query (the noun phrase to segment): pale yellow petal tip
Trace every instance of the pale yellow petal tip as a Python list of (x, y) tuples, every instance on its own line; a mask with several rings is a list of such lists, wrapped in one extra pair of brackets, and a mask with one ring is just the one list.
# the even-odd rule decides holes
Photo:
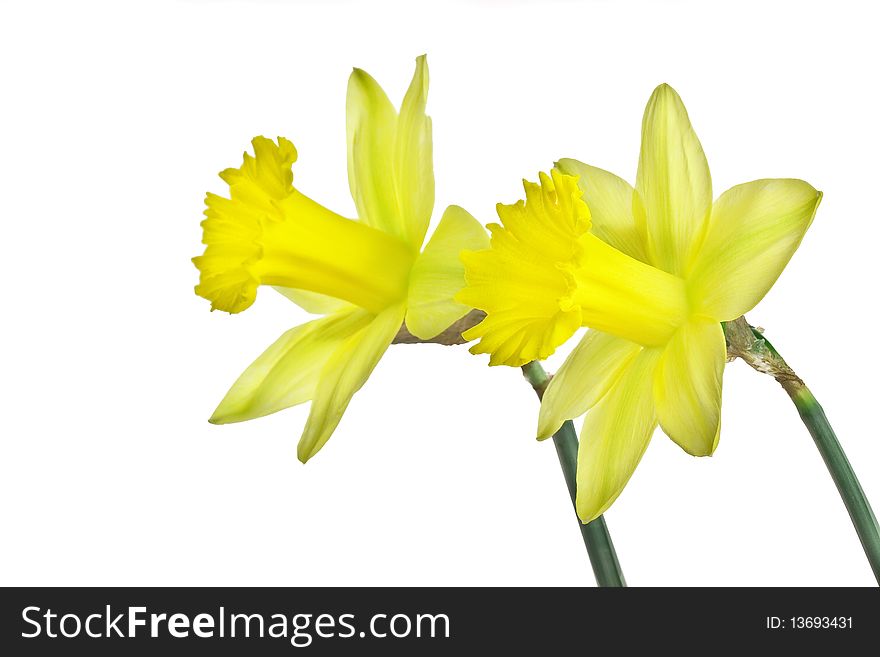
[(664, 82), (656, 86), (652, 93), (651, 100), (657, 101), (661, 100), (665, 101), (672, 100), (682, 101), (678, 93), (669, 83)]
[(562, 426), (564, 424), (565, 420), (554, 417), (543, 411), (545, 407), (542, 403), (542, 412), (539, 413), (539, 418), (536, 439), (542, 441), (553, 436)]
[(296, 161), (297, 153), (293, 143), (282, 137), (277, 137), (277, 143), (262, 136), (252, 139), (254, 156), (244, 153), (242, 165), (236, 169), (226, 169), (219, 175), (229, 185), (230, 195), (229, 199), (209, 192), (206, 196), (205, 219), (201, 222), (205, 252), (192, 260), (200, 273), (200, 281), (195, 290), (196, 294), (211, 301), (212, 309), (238, 313), (248, 308), (254, 301), (259, 280), (253, 271), (253, 266), (260, 258), (264, 222), (280, 219), (277, 203), (293, 193), (292, 164)]
[(297, 458), (301, 463), (305, 464), (319, 452), (322, 444), (316, 442), (315, 435), (310, 435), (312, 432), (307, 424), (297, 445)]
[(223, 425), (236, 423), (259, 417), (259, 415), (250, 415), (246, 412), (247, 408), (243, 404), (230, 403), (229, 392), (227, 395), (216, 408), (208, 420), (211, 425)]
[(592, 522), (597, 519), (602, 515), (601, 513), (589, 515), (585, 516), (578, 512), (578, 516), (582, 524), (586, 525)]
[(698, 451), (696, 450), (689, 451), (685, 450), (689, 455), (699, 458), (708, 458), (714, 456), (719, 444), (720, 438), (721, 423), (719, 422), (715, 434), (711, 443), (706, 445), (706, 448)]
[(536, 438), (540, 441), (545, 440), (555, 434), (568, 418), (562, 417), (558, 411), (558, 405), (552, 403), (556, 386), (553, 385), (554, 377), (551, 377), (550, 381), (544, 391), (540, 406), (537, 427)]
[(582, 495), (579, 486), (575, 505), (577, 514), (582, 524), (588, 524), (602, 516), (611, 507), (621, 494), (625, 486), (625, 484), (608, 496), (586, 495)]
[(226, 424), (231, 422), (227, 413), (222, 410), (222, 403), (213, 413), (208, 420), (209, 423), (213, 425), (221, 425)]
[(601, 516), (611, 505), (613, 499), (602, 505), (597, 504), (595, 500), (583, 499), (579, 493), (576, 499), (576, 510), (578, 517), (582, 524), (588, 524)]
[(570, 158), (562, 158), (553, 162), (553, 170), (558, 171), (563, 174), (570, 175), (576, 175), (572, 172), (574, 171), (573, 163), (577, 163), (577, 160)]
[(354, 66), (349, 78), (349, 92), (355, 86), (362, 90), (371, 87), (381, 88), (376, 80), (366, 70)]
[(427, 98), (429, 87), (429, 73), (426, 53), (416, 57), (416, 64), (411, 83), (413, 90), (417, 90), (422, 99), (423, 104)]
[[(316, 435), (316, 430), (315, 426), (307, 422), (297, 447), (297, 458), (301, 463), (305, 464), (320, 452), (332, 436), (335, 427), (322, 429), (317, 429), (327, 435)], [(312, 412), (314, 412), (315, 407), (313, 401)]]
[(717, 445), (709, 446), (705, 449), (696, 449), (692, 447), (686, 447), (677, 442), (676, 442), (687, 455), (696, 458), (707, 458), (713, 456)]
[(313, 456), (315, 456), (316, 452), (311, 452), (305, 449), (304, 450), (300, 444), (297, 449), (297, 458), (302, 464), (306, 464)]
[(661, 118), (661, 125), (665, 126), (670, 116), (681, 118), (688, 122), (687, 112), (681, 97), (673, 87), (667, 83), (660, 83), (653, 91), (645, 107), (643, 118), (643, 140), (648, 125), (657, 118)]

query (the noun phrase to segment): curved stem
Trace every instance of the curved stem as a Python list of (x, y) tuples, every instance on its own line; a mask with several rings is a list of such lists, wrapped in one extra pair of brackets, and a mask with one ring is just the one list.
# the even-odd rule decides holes
[(817, 447), (845, 505), (876, 579), (880, 584), (880, 528), (870, 504), (846, 455), (821, 406), (808, 388), (760, 331), (748, 324), (743, 316), (724, 325), (729, 354), (743, 359), (756, 371), (772, 375), (788, 393)]
[(821, 406), (806, 386), (802, 384), (786, 388), (793, 401), (804, 423), (808, 429), (834, 481), (849, 514), (878, 583), (880, 583), (880, 531), (875, 515), (851, 465), (830, 424)]
[[(603, 515), (589, 523), (583, 525), (578, 517), (578, 522), (597, 583), (601, 587), (626, 587), (625, 581), (612, 540)], [(573, 505), (576, 505), (576, 483), (578, 440), (573, 423), (568, 419), (552, 437)], [(535, 361), (522, 366), (524, 375), (540, 398), (549, 381), (549, 377), (540, 364)]]

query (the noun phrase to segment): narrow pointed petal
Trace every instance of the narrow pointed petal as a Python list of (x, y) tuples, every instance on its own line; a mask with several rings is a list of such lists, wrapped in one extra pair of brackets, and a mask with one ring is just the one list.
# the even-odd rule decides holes
[(428, 228), (434, 205), (434, 182), (431, 119), (425, 113), (428, 91), (429, 79), (426, 55), (417, 58), (415, 73), (401, 106), (395, 140), (394, 174), (400, 213), (403, 222), (407, 241), (415, 248), (420, 248)]
[(553, 435), (566, 420), (578, 417), (597, 404), (618, 380), (641, 349), (639, 345), (603, 332), (590, 330), (571, 353), (553, 377), (543, 395), (538, 422), (538, 439), (544, 439)]
[(336, 313), (346, 309), (350, 309), (354, 307), (352, 304), (346, 301), (311, 291), (278, 286), (274, 286), (275, 290), (299, 306), (308, 313), (323, 315)]
[(633, 213), (633, 187), (624, 180), (609, 172), (573, 159), (566, 158), (557, 162), (556, 167), (566, 174), (578, 177), (578, 186), (582, 190), (592, 218), (592, 232), (605, 242), (626, 254), (643, 262), (648, 262), (646, 229), (643, 215), (638, 222)]
[(731, 320), (751, 310), (765, 295), (776, 281), (798, 247), (813, 219), (822, 195), (805, 181), (791, 179), (764, 179), (736, 186), (722, 194), (714, 205), (706, 238), (688, 278), (692, 296), (699, 305), (697, 311), (723, 321)]
[(366, 326), (372, 315), (358, 310), (341, 313), (309, 322), (286, 332), (246, 369), (230, 389), (210, 419), (211, 423), (220, 424), (244, 421), (267, 415), (310, 400), (315, 392), (319, 375), (329, 359), (348, 339)]
[(670, 86), (663, 84), (656, 88), (648, 103), (643, 119), (641, 148), (636, 186), (645, 214), (651, 264), (677, 275), (686, 271), (691, 258), (703, 235), (712, 204), (712, 188), (708, 164), (700, 142), (692, 127), (686, 110), (679, 96)]
[(689, 454), (696, 456), (710, 456), (716, 447), (719, 433), (721, 409), (722, 379), (726, 356), (725, 338), (720, 322), (709, 319), (693, 319), (678, 331), (664, 350), (654, 380), (654, 396), (659, 423), (664, 432)]
[(587, 414), (581, 436), (578, 455), (577, 494), (576, 506), (579, 517), (585, 523), (590, 522), (607, 510), (620, 494), (640, 461), (656, 426), (652, 389), (652, 380), (661, 351), (652, 348), (643, 350), (631, 363), (612, 390)]
[(401, 220), (393, 173), (394, 143), (398, 120), (397, 113), (385, 93), (375, 79), (361, 69), (354, 69), (349, 80), (346, 108), (347, 121), (348, 169), (349, 186), (360, 218), (366, 224), (402, 239), (406, 239), (406, 230)]
[(339, 423), (352, 397), (364, 384), (399, 330), (404, 317), (405, 306), (401, 304), (383, 311), (367, 325), (343, 342), (332, 354), (321, 371), (319, 380), (315, 390), (308, 420), (298, 446), (298, 458), (304, 463), (316, 454), (328, 440)]
[(455, 301), (454, 296), (465, 286), (464, 265), (459, 256), (463, 250), (478, 250), (488, 248), (489, 238), (481, 224), (463, 208), (454, 205), (447, 208), (438, 226), (422, 253), (418, 256), (411, 272), (407, 305), (406, 325), (409, 331), (418, 338), (427, 340), (436, 336), (470, 311), (470, 307)]

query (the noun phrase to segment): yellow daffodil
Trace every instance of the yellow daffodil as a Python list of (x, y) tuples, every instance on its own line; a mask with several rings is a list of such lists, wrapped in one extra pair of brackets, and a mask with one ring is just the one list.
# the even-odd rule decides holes
[(331, 436), (355, 392), (361, 388), (404, 322), (410, 333), (425, 340), (436, 335), (471, 310), (452, 298), (465, 282), (460, 250), (486, 247), (487, 237), (481, 225), (462, 208), (450, 205), (425, 248), (421, 250), (434, 205), (431, 120), (425, 113), (428, 88), (427, 62), (422, 55), (398, 114), (377, 82), (365, 72), (356, 68), (349, 79), (347, 106), (348, 178), (359, 219), (343, 218), (294, 189), (291, 167), (298, 154), (290, 140), (253, 139), (254, 156), (245, 153), (242, 166), (219, 174), (230, 187), (229, 198), (207, 194), (204, 227), (205, 254), (193, 259), (201, 275), (195, 293), (211, 301), (212, 308), (237, 313), (251, 306), (261, 285), (273, 286), (309, 312), (327, 315), (287, 331), (244, 371), (215, 410), (210, 422), (221, 424), (256, 418), (311, 400), (310, 414), (297, 449), (303, 463), (316, 454)]
[(490, 364), (519, 365), (549, 356), (582, 325), (591, 328), (563, 364), (544, 393), (537, 437), (548, 438), (567, 420), (587, 412), (578, 457), (577, 512), (584, 523), (595, 519), (613, 503), (633, 473), (658, 423), (665, 433), (691, 455), (711, 455), (719, 438), (722, 375), (727, 353), (721, 322), (734, 319), (752, 309), (770, 289), (800, 243), (815, 214), (822, 194), (805, 182), (791, 179), (762, 179), (732, 187), (713, 202), (708, 163), (680, 98), (670, 86), (660, 85), (649, 100), (643, 119), (641, 151), (635, 188), (617, 176), (574, 160), (561, 160), (551, 176), (541, 175), (540, 184), (525, 183), (526, 201), (497, 208), (503, 225), (491, 225), (491, 249), (464, 254), (468, 285), (457, 300), (488, 312), (485, 320), (464, 335), (482, 340), (471, 351), (491, 354)]

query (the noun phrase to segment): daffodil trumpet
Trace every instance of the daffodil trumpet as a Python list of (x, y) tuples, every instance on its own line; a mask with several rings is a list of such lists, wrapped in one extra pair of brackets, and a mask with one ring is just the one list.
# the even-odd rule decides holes
[(466, 338), (480, 340), (471, 351), (490, 354), (490, 364), (518, 366), (548, 357), (581, 327), (590, 328), (548, 385), (542, 401), (537, 433), (540, 440), (551, 436), (565, 421), (586, 414), (578, 454), (577, 512), (587, 524), (605, 512), (623, 490), (658, 426), (691, 456), (712, 455), (719, 441), (722, 374), (727, 355), (722, 324), (747, 312), (764, 297), (798, 247), (814, 217), (822, 195), (804, 180), (765, 178), (731, 188), (714, 201), (707, 160), (680, 97), (669, 85), (660, 85), (648, 101), (642, 127), (642, 144), (635, 187), (609, 172), (571, 159), (560, 160), (550, 175), (542, 174), (537, 183), (524, 182), (525, 200), (497, 207), (501, 224), (490, 224), (491, 248), (464, 254), (467, 286), (456, 299), (488, 313), (484, 321), (465, 333)]
[(361, 388), (402, 326), (419, 339), (431, 339), (472, 310), (452, 298), (465, 282), (459, 252), (488, 245), (483, 226), (459, 206), (448, 207), (429, 241), (423, 245), (434, 206), (431, 120), (425, 112), (428, 88), (427, 58), (418, 57), (415, 72), (398, 113), (378, 83), (364, 71), (355, 68), (349, 80), (346, 108), (349, 186), (357, 209), (358, 219), (344, 218), (308, 197), (293, 185), (292, 167), (298, 156), (292, 141), (256, 136), (240, 167), (225, 170), (219, 175), (229, 187), (229, 197), (208, 193), (203, 228), (204, 254), (193, 259), (201, 277), (195, 293), (211, 301), (211, 309), (239, 313), (253, 305), (259, 288), (270, 285), (309, 312), (324, 316), (288, 330), (243, 372), (216, 409), (210, 421), (219, 424), (250, 420), (311, 400), (310, 413), (296, 452), (303, 463), (315, 455), (333, 434), (354, 394)]
[[(193, 260), (203, 274), (195, 292), (211, 301), (212, 309), (238, 313), (248, 308), (255, 301), (258, 285), (269, 285), (312, 292), (345, 301), (376, 314), (402, 300), (406, 296), (408, 276), (417, 253), (400, 239), (363, 223), (345, 218), (325, 208), (293, 188), (291, 167), (296, 159), (296, 150), (289, 140), (278, 137), (277, 144), (263, 136), (253, 139), (254, 157), (246, 153), (241, 169), (228, 169), (219, 175), (230, 187), (231, 199), (208, 193), (203, 228), (206, 253)], [(272, 173), (284, 176), (283, 183), (273, 188)]]

